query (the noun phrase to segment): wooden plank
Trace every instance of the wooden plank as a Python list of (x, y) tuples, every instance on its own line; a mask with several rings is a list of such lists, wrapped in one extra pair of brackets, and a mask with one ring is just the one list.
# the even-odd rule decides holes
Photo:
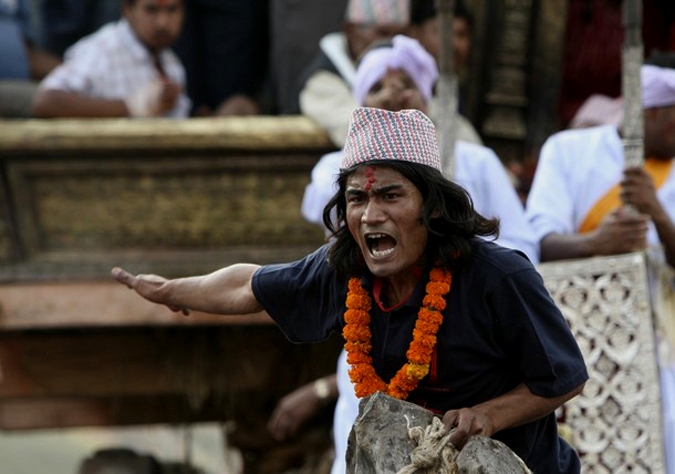
[(76, 150), (80, 152), (97, 151), (104, 149), (129, 150), (155, 150), (160, 149), (183, 150), (220, 149), (261, 150), (294, 149), (330, 149), (334, 148), (325, 132), (313, 121), (303, 116), (251, 116), (247, 117), (226, 117), (192, 118), (188, 120), (155, 119), (151, 120), (107, 119), (75, 119), (8, 121), (2, 123), (3, 132), (0, 136), (0, 157), (14, 154), (39, 153), (57, 154), (64, 151)]
[(299, 156), (244, 157), (238, 156), (163, 158), (159, 159), (110, 157), (97, 160), (46, 159), (10, 160), (6, 163), (17, 223), (17, 232), (25, 254), (31, 260), (46, 252), (94, 251), (129, 249), (174, 249), (179, 250), (228, 248), (243, 246), (266, 249), (287, 245), (321, 244), (324, 235), (319, 227), (304, 221), (300, 213), (301, 200), (311, 168), (320, 156), (308, 154)]
[[(234, 256), (227, 263), (238, 261), (236, 255), (266, 255), (260, 263), (287, 260), (290, 247), (292, 260), (323, 242), (322, 229), (304, 221), (300, 214), (300, 202), (312, 167), (324, 153), (335, 149), (324, 132), (307, 117), (259, 117), (197, 118), (189, 121), (108, 119), (94, 120), (44, 120), (6, 121), (0, 139), (0, 169), (5, 207), (0, 208), (0, 281), (70, 278), (105, 277), (106, 253), (141, 252), (154, 259), (160, 251), (174, 251), (183, 257), (196, 256), (197, 267), (185, 258), (169, 269), (173, 274), (180, 267), (188, 274), (204, 272), (204, 256), (219, 252)], [(166, 269), (167, 260), (139, 262), (152, 270), (154, 262)], [(79, 274), (84, 261), (84, 274)]]
[(155, 327), (170, 326), (217, 325), (273, 325), (272, 321), (267, 314), (263, 312), (252, 315), (232, 316), (220, 316), (197, 312), (193, 312), (190, 316), (174, 313), (165, 307), (145, 301), (134, 292), (114, 281), (111, 276), (109, 281), (70, 281), (0, 285), (0, 331), (41, 330), (75, 328), (79, 329), (94, 328), (131, 328), (137, 326), (151, 326)]

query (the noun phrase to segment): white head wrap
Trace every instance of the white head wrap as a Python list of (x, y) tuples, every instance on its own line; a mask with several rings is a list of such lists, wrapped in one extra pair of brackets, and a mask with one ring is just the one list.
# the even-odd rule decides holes
[(369, 51), (362, 59), (357, 69), (353, 87), (355, 99), (359, 105), (364, 105), (365, 98), (375, 83), (384, 77), (389, 69), (400, 69), (406, 72), (415, 83), (427, 102), (431, 99), (433, 92), (433, 87), (438, 77), (438, 69), (434, 59), (421, 45), (417, 40), (402, 35), (398, 35), (393, 38), (393, 45), (389, 47), (377, 47)]
[(661, 107), (675, 105), (675, 69), (661, 67), (650, 65), (643, 65), (641, 69), (642, 98), (643, 108)]
[(615, 98), (600, 94), (591, 94), (584, 102), (578, 110), (570, 122), (569, 128), (580, 128), (611, 124), (618, 126), (623, 122), (623, 100), (621, 97)]

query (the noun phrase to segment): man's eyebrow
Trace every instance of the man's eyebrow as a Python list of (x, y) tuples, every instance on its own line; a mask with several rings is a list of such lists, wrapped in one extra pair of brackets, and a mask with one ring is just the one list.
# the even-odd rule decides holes
[(373, 186), (373, 194), (380, 195), (388, 193), (395, 190), (401, 189), (405, 186), (404, 185), (400, 183), (396, 183), (392, 184), (376, 188), (377, 187)]
[[(396, 190), (404, 188), (404, 185), (400, 183), (394, 183), (386, 186), (378, 187), (373, 186), (372, 189), (373, 194), (377, 195), (381, 195)], [(346, 189), (346, 193), (351, 194), (357, 194), (366, 193), (366, 191), (359, 188), (349, 187)]]

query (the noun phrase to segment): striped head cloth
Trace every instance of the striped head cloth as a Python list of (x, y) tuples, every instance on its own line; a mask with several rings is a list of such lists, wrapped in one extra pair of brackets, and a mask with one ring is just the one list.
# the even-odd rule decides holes
[(410, 0), (349, 0), (347, 7), (345, 20), (349, 22), (359, 24), (398, 25), (408, 25), (410, 17)]
[(381, 160), (397, 160), (420, 164), (441, 170), (441, 163), (435, 128), (432, 122), (425, 114), (418, 110), (402, 110), (398, 112), (393, 112), (381, 109), (366, 107), (358, 107), (353, 112), (345, 145), (341, 168), (349, 168), (362, 163)]

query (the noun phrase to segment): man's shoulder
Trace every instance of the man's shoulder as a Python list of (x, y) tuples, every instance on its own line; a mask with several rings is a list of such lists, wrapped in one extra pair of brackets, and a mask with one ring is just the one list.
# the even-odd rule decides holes
[(498, 279), (517, 273), (524, 271), (530, 271), (535, 270), (534, 266), (524, 253), (518, 250), (507, 248), (490, 241), (476, 237), (472, 242), (472, 254), (470, 268), (471, 272), (486, 280), (497, 278)]
[[(302, 89), (311, 77), (320, 72), (328, 72), (340, 77), (340, 74), (336, 65), (326, 52), (321, 47), (312, 59), (300, 73), (297, 85), (297, 89)], [(324, 45), (327, 39), (329, 44), (334, 43), (330, 40), (332, 35), (328, 35), (322, 38), (322, 41)]]
[(326, 243), (298, 260), (283, 263), (263, 265), (258, 271), (258, 273), (264, 272), (293, 269), (299, 270), (312, 268), (323, 271), (332, 271), (329, 262), (329, 251), (332, 244), (330, 243)]
[(480, 178), (485, 179), (489, 179), (498, 173), (507, 173), (503, 163), (497, 155), (492, 149), (480, 144), (458, 141), (455, 147), (455, 151), (458, 180), (461, 176), (468, 180), (474, 180)]
[(601, 126), (589, 127), (583, 128), (562, 130), (552, 134), (546, 141), (549, 143), (558, 143), (566, 145), (597, 143), (600, 141), (605, 141), (619, 135), (618, 134), (617, 129), (614, 125), (605, 125)]
[(500, 162), (499, 158), (493, 150), (481, 144), (458, 140), (455, 145), (455, 152), (457, 157), (461, 159), (470, 161), (473, 160), (478, 160), (484, 162)]
[(64, 54), (64, 59), (69, 60), (76, 59), (85, 54), (94, 53), (98, 54), (105, 53), (110, 49), (122, 43), (117, 30), (116, 23), (103, 24), (99, 29), (80, 39), (66, 50)]

